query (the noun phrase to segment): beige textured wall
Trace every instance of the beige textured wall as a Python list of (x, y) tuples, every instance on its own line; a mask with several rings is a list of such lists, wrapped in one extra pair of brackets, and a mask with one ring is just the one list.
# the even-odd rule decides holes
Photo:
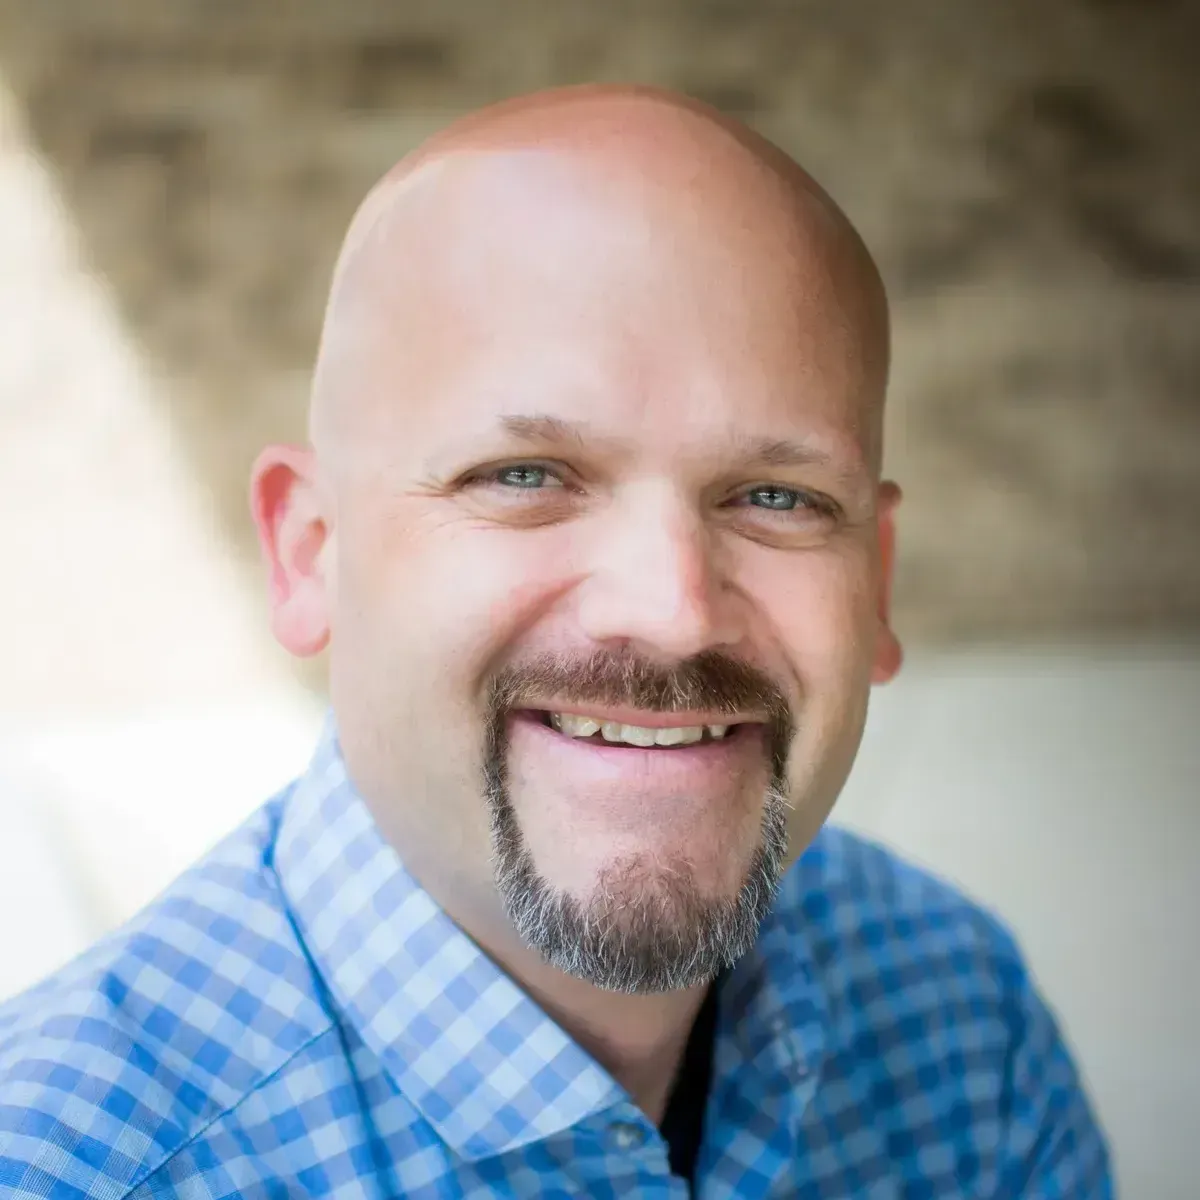
[(1073, 636), (1200, 626), (1200, 155), (1198, 151), (1200, 3), (1134, 0), (839, 0), (650, 0), (607, 4), (295, 0), (259, 5), (196, 0), (0, 0), (0, 75), (79, 228), (82, 257), (110, 285), (118, 313), (161, 378), (164, 421), (215, 502), (220, 525), (241, 551), (251, 547), (243, 494), (246, 468), (261, 438), (298, 435), (324, 289), (339, 237), (359, 197), (381, 171), (428, 132), (468, 107), (543, 84), (591, 79), (641, 79), (684, 88), (744, 117), (803, 159), (843, 203), (877, 251), (897, 304), (897, 369), (890, 423), (889, 468), (907, 487), (897, 621), (911, 639)]

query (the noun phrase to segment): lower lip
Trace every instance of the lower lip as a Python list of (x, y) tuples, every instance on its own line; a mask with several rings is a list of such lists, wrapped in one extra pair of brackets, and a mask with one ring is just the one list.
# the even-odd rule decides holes
[(734, 725), (723, 738), (670, 747), (642, 747), (609, 743), (593, 738), (574, 738), (558, 732), (548, 725), (540, 713), (518, 712), (510, 716), (510, 740), (514, 749), (528, 747), (550, 758), (556, 768), (571, 772), (584, 772), (599, 781), (608, 778), (626, 783), (632, 778), (668, 786), (692, 787), (725, 780), (765, 761), (763, 727), (758, 724)]

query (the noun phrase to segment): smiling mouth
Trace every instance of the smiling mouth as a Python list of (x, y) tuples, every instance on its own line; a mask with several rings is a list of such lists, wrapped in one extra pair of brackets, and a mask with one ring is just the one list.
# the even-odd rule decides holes
[(622, 747), (676, 749), (731, 739), (743, 726), (739, 724), (711, 724), (649, 727), (569, 713), (537, 711), (530, 714), (546, 727), (571, 740)]

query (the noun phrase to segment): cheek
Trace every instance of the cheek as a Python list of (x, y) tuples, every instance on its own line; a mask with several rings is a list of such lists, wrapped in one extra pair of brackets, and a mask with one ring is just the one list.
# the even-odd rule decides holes
[(807, 844), (828, 815), (851, 767), (864, 725), (874, 650), (876, 616), (873, 600), (869, 551), (858, 546), (799, 555), (791, 562), (784, 555), (760, 576), (760, 607), (778, 641), (778, 649), (792, 669), (800, 691), (797, 731), (789, 761), (789, 780), (794, 806), (789, 822), (792, 844), (797, 852)]
[(379, 524), (372, 536), (359, 537), (342, 570), (341, 620), (363, 627), (355, 641), (374, 641), (381, 651), (403, 647), (405, 668), (456, 700), (465, 700), (501, 656), (564, 590), (568, 546), (562, 530), (518, 533), (459, 522), (423, 522), (416, 516), (407, 521), (396, 518)]
[(744, 572), (743, 589), (751, 596), (778, 643), (778, 647), (798, 677), (806, 699), (859, 682), (860, 667), (869, 660), (874, 644), (875, 613), (872, 599), (870, 557), (865, 547), (853, 544), (842, 545), (756, 559)]

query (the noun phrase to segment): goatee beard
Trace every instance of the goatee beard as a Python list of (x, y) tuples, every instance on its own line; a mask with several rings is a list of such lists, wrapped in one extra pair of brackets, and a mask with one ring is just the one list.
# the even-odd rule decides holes
[[(791, 734), (790, 710), (774, 683), (751, 667), (713, 652), (667, 669), (629, 655), (598, 654), (584, 661), (546, 658), (499, 673), (490, 691), (484, 762), (484, 791), (490, 814), (495, 883), (509, 918), (522, 940), (556, 968), (602, 989), (627, 993), (666, 992), (705, 984), (749, 951), (774, 900), (788, 853), (786, 760)], [(531, 700), (547, 696), (570, 697), (573, 703), (609, 704), (666, 711), (766, 711), (770, 779), (764, 795), (759, 839), (738, 889), (731, 895), (709, 896), (700, 891), (687, 860), (634, 859), (614, 864), (602, 874), (586, 902), (557, 890), (539, 873), (526, 843), (508, 788), (507, 714)]]

